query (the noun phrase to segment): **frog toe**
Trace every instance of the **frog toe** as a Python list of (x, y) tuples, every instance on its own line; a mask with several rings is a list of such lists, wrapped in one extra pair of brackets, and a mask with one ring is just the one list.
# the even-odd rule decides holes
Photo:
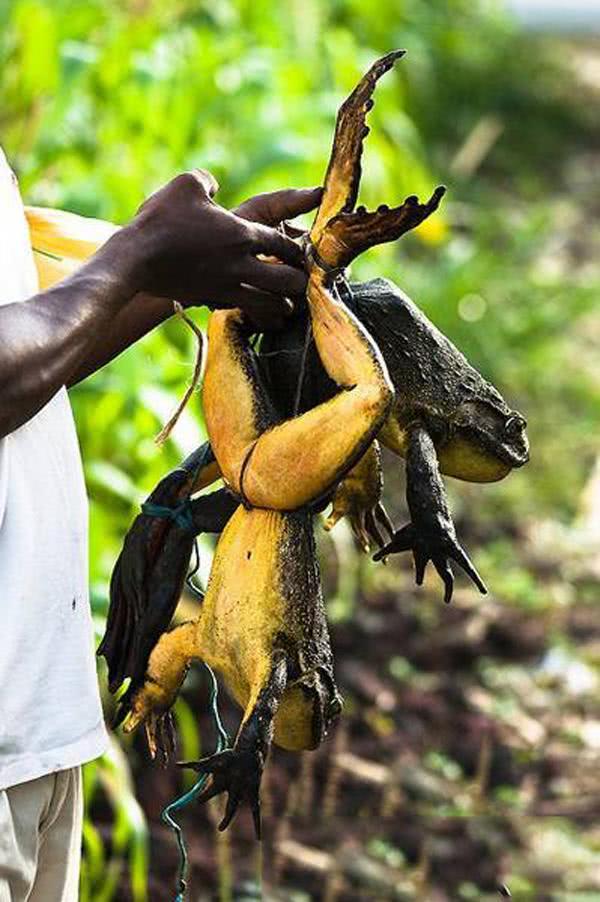
[(190, 768), (200, 775), (208, 776), (210, 780), (204, 791), (198, 798), (199, 803), (204, 803), (223, 792), (227, 792), (228, 796), (225, 812), (218, 828), (221, 832), (229, 826), (243, 802), (247, 802), (251, 810), (257, 839), (261, 839), (260, 788), (263, 767), (260, 755), (254, 751), (232, 748), (198, 761), (188, 761), (178, 762), (178, 766)]
[(396, 532), (390, 542), (375, 553), (373, 560), (378, 561), (384, 560), (390, 553), (412, 550), (415, 568), (415, 580), (417, 585), (422, 585), (427, 564), (431, 561), (444, 584), (444, 602), (449, 603), (452, 598), (454, 587), (454, 576), (451, 566), (451, 560), (459, 565), (474, 583), (482, 594), (487, 594), (487, 588), (467, 553), (457, 540), (453, 527), (449, 529), (440, 528), (430, 532), (420, 531), (411, 522)]
[(445, 589), (444, 596), (444, 601), (447, 605), (451, 601), (454, 587), (454, 575), (447, 558), (440, 556), (436, 556), (431, 559), (433, 564), (444, 584)]
[(375, 507), (373, 512), (376, 520), (381, 528), (387, 533), (390, 540), (393, 538), (395, 531), (393, 523), (384, 506), (381, 502), (378, 502)]
[(390, 541), (376, 552), (372, 559), (376, 561), (384, 561), (390, 554), (409, 550), (413, 548), (415, 543), (415, 530), (413, 524), (409, 523), (394, 533)]
[(470, 558), (462, 546), (455, 540), (452, 544), (452, 548), (449, 554), (452, 558), (465, 572), (478, 588), (481, 594), (487, 594), (487, 587)]

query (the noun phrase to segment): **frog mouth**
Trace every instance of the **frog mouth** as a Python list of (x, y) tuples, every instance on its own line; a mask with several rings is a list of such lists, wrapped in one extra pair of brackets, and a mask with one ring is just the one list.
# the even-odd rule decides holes
[(504, 445), (499, 448), (502, 459), (513, 468), (519, 468), (525, 465), (530, 460), (529, 449), (529, 445), (526, 438), (523, 443), (523, 449), (519, 450)]
[(525, 422), (521, 417), (523, 424), (520, 428), (519, 434), (514, 436), (510, 442), (503, 441), (499, 442), (497, 437), (483, 429), (470, 429), (471, 435), (488, 451), (513, 470), (525, 465), (529, 460), (529, 443), (524, 430)]

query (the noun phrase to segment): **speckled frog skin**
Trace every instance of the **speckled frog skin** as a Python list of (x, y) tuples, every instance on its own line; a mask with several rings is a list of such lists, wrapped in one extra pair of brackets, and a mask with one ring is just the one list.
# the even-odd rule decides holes
[[(498, 391), (474, 368), (456, 347), (425, 315), (398, 286), (387, 279), (377, 278), (365, 283), (349, 283), (341, 276), (337, 281), (337, 289), (347, 305), (374, 338), (385, 360), (395, 391), (393, 409), (378, 435), (379, 441), (395, 453), (405, 458), (409, 450), (411, 427), (417, 422), (424, 424), (434, 438), (440, 473), (466, 481), (486, 483), (502, 479), (513, 469), (526, 464), (529, 454), (524, 417), (509, 407)], [(298, 389), (298, 375), (306, 331), (306, 316), (299, 315), (289, 330), (264, 337), (261, 347), (263, 356), (259, 358), (269, 392), (282, 416), (291, 412)], [(311, 343), (308, 353), (299, 406), (300, 412), (333, 395), (335, 387), (323, 369), (315, 348)]]
[[(430, 559), (445, 583), (445, 599), (450, 600), (454, 581), (449, 560), (457, 562), (484, 592), (486, 587), (456, 537), (440, 473), (480, 482), (498, 479), (528, 459), (523, 420), (401, 292), (384, 279), (349, 287), (342, 273), (351, 261), (372, 245), (397, 239), (436, 210), (445, 189), (438, 188), (426, 204), (411, 196), (397, 208), (355, 209), (366, 115), (377, 80), (403, 52), (394, 52), (376, 62), (340, 109), (323, 198), (306, 246), (308, 279), (306, 308), (282, 335), (264, 338), (258, 354), (253, 349), (247, 324), (239, 310), (213, 312), (209, 325), (203, 407), (210, 442), (156, 488), (149, 501), (175, 513), (169, 522), (146, 511), (132, 525), (113, 575), (107, 632), (99, 652), (107, 657), (111, 690), (116, 690), (126, 676), (132, 678), (117, 715), (129, 732), (144, 723), (152, 751), (169, 742), (169, 713), (191, 661), (202, 659), (218, 672), (244, 713), (233, 747), (189, 766), (211, 777), (201, 801), (226, 791), (228, 800), (221, 828), (227, 827), (242, 802), (248, 802), (260, 833), (259, 786), (271, 741), (291, 750), (315, 748), (343, 707), (336, 685), (314, 541), (314, 513), (332, 501), (327, 529), (346, 515), (365, 550), (373, 540), (379, 547), (376, 560), (396, 551), (412, 550), (418, 583)], [(221, 532), (199, 618), (168, 630), (180, 592), (195, 532)], [(378, 440), (406, 459), (410, 523), (395, 531), (381, 503), (382, 479)], [(180, 503), (221, 476), (226, 488), (194, 500), (188, 507)]]

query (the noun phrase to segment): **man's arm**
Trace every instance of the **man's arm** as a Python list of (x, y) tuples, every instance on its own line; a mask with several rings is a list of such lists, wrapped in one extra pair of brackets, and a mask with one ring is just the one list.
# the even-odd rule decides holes
[[(246, 221), (216, 205), (212, 199), (218, 187), (211, 175), (199, 171), (181, 175), (147, 200), (131, 223), (117, 233), (71, 277), (26, 301), (0, 307), (0, 437), (10, 433), (35, 415), (63, 385), (73, 384), (88, 368), (91, 359), (96, 369), (169, 314), (166, 298), (174, 298), (190, 306), (210, 297), (212, 306), (238, 306), (259, 313), (263, 302), (285, 306), (284, 296), (303, 293), (306, 279), (301, 269), (303, 258), (301, 247), (269, 227)], [(285, 262), (276, 266), (261, 261), (257, 255), (274, 256)], [(141, 309), (144, 294), (154, 296), (147, 309)]]
[(99, 331), (106, 327), (131, 296), (138, 276), (139, 253), (133, 254), (137, 243), (125, 228), (108, 241), (96, 255), (76, 273), (56, 286), (25, 301), (0, 307), (0, 437), (10, 433), (35, 415), (63, 385), (69, 384), (75, 371), (92, 347)]
[(120, 309), (116, 317), (107, 324), (69, 380), (66, 387), (71, 387), (96, 372), (153, 329), (174, 314), (173, 302), (168, 299), (139, 293)]

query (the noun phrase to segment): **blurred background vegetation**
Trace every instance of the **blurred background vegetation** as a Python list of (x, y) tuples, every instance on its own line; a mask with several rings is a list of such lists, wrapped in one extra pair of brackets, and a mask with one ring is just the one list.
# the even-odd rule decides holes
[[(354, 278), (385, 275), (399, 283), (529, 420), (532, 463), (496, 486), (449, 485), (459, 530), (492, 591), (484, 600), (461, 580), (452, 607), (445, 608), (435, 579), (416, 591), (409, 560), (396, 559), (385, 569), (360, 558), (343, 524), (320, 543), (341, 687), (347, 702), (343, 724), (322, 751), (300, 758), (275, 751), (265, 786), (266, 834), (262, 854), (253, 844), (245, 815), (224, 838), (214, 832), (218, 811), (194, 809), (182, 817), (192, 849), (192, 899), (251, 899), (291, 899), (486, 900), (505, 882), (516, 899), (583, 902), (600, 899), (600, 634), (596, 606), (600, 576), (599, 355), (600, 212), (600, 48), (593, 38), (526, 34), (491, 0), (284, 0), (276, 4), (262, 0), (4, 0), (0, 4), (0, 140), (18, 174), (25, 201), (125, 222), (146, 195), (183, 168), (210, 168), (222, 184), (218, 200), (227, 207), (260, 190), (320, 183), (327, 162), (336, 108), (374, 57), (396, 46), (409, 52), (378, 90), (364, 166), (362, 202), (371, 205), (449, 185), (444, 210), (401, 244), (372, 251), (355, 266)], [(140, 501), (162, 475), (201, 442), (204, 424), (196, 398), (162, 451), (152, 441), (190, 379), (194, 351), (191, 335), (173, 320), (72, 393), (91, 502), (91, 592), (98, 634), (102, 634), (111, 568)], [(173, 838), (158, 821), (161, 807), (183, 787), (181, 775), (149, 764), (141, 741), (123, 743), (120, 736), (104, 759), (87, 766), (82, 899), (171, 899), (176, 860)], [(192, 673), (176, 711), (185, 757), (194, 756), (213, 742), (202, 677)], [(387, 502), (399, 525), (406, 519), (401, 467), (388, 460)], [(210, 569), (210, 544), (202, 545), (202, 574)], [(225, 701), (225, 719), (232, 730), (238, 715)]]

